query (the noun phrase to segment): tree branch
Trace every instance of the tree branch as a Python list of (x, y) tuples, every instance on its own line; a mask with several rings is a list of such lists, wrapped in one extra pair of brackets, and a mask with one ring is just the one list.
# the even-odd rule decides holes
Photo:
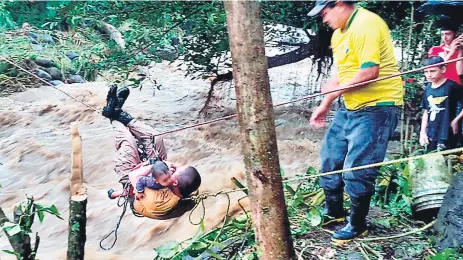
[[(163, 32), (162, 36), (166, 35), (169, 32), (173, 29), (177, 27), (181, 24), (185, 22), (187, 19), (203, 10), (199, 9), (196, 9), (187, 15), (182, 19), (170, 27), (165, 31)], [(154, 43), (150, 43), (146, 45), (138, 51), (133, 54), (133, 55), (137, 55), (137, 54), (141, 53), (151, 46)]]
[[(19, 252), (19, 246), (14, 240), (6, 231), (4, 231), (9, 241), (11, 246), (15, 252)], [(4, 227), (3, 226), (6, 222), (10, 222), (10, 221), (6, 216), (4, 212), (0, 206), (0, 227)]]
[(305, 44), (300, 44), (301, 47), (297, 49), (290, 52), (279, 55), (276, 55), (271, 57), (267, 57), (268, 64), (268, 68), (272, 68), (281, 66), (297, 62), (305, 59), (311, 56), (312, 54), (312, 50), (310, 42)]

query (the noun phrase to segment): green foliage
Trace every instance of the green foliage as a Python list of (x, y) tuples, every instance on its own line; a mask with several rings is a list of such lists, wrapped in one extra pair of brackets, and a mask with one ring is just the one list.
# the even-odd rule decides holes
[(450, 249), (446, 249), (442, 252), (438, 253), (434, 256), (430, 257), (426, 257), (426, 260), (462, 260), (463, 258), (463, 254), (458, 253), (455, 249), (449, 248)]
[[(154, 3), (141, 1), (123, 2), (109, 2), (97, 1), (90, 2), (68, 1), (48, 1), (44, 2), (30, 2), (26, 4), (11, 2), (7, 2), (4, 6), (5, 14), (11, 14), (11, 22), (21, 26), (25, 21), (36, 27), (52, 30), (66, 30), (73, 28), (82, 33), (91, 41), (95, 40), (90, 31), (99, 27), (100, 21), (108, 22), (118, 28), (126, 41), (127, 50), (123, 51), (113, 47), (115, 42), (109, 41), (104, 47), (104, 51), (100, 46), (86, 52), (93, 56), (97, 56), (97, 62), (83, 62), (82, 68), (86, 70), (107, 70), (119, 68), (118, 73), (123, 73), (130, 70), (134, 65), (146, 65), (150, 62), (165, 58), (166, 52), (173, 52), (182, 59), (183, 63), (188, 66), (187, 74), (194, 78), (199, 77), (203, 78), (226, 71), (230, 69), (228, 35), (226, 25), (226, 16), (222, 2), (218, 1), (204, 2), (189, 2), (180, 1), (158, 2)], [(306, 19), (306, 11), (314, 4), (310, 2), (289, 2), (285, 3), (273, 2), (269, 3), (263, 2), (263, 18), (265, 23), (270, 24), (282, 22), (287, 25), (305, 28), (311, 28), (314, 23), (319, 24), (320, 20)], [(292, 29), (285, 32), (279, 32), (280, 35), (298, 35)], [(81, 61), (90, 60), (87, 56)], [(171, 44), (176, 40), (178, 44)], [(126, 77), (128, 72), (122, 76)]]
[(246, 215), (239, 216), (226, 223), (222, 227), (214, 229), (208, 233), (204, 233), (204, 223), (201, 221), (198, 232), (193, 238), (180, 243), (176, 241), (171, 241), (154, 249), (156, 253), (155, 260), (162, 259), (182, 259), (186, 257), (202, 258), (201, 257), (220, 259), (230, 259), (230, 257), (237, 257), (239, 251), (249, 248), (252, 248), (255, 243), (254, 233), (252, 232), (250, 220)]
[(409, 186), (408, 173), (409, 169), (407, 163), (395, 163), (397, 164), (385, 165), (380, 168), (380, 176), (378, 179), (375, 192), (372, 203), (379, 206), (383, 207), (393, 215), (396, 216), (403, 214), (410, 215), (412, 214), (411, 201), (411, 191)]
[(11, 29), (15, 27), (16, 25), (11, 14), (7, 9), (6, 7), (6, 3), (2, 1), (1, 3), (0, 1), (0, 30), (3, 29)]
[[(182, 64), (187, 66), (187, 74), (193, 78), (204, 78), (229, 71), (231, 67), (226, 19), (223, 2), (218, 1), (202, 2), (180, 1), (155, 2), (137, 1), (124, 2), (102, 1), (51, 1), (19, 2), (12, 1), (0, 3), (0, 23), (10, 29), (20, 26), (25, 22), (39, 28), (54, 30), (72, 30), (79, 33), (92, 43), (84, 52), (77, 65), (81, 74), (91, 80), (98, 71), (111, 71), (119, 75), (109, 80), (119, 83), (127, 80), (134, 66), (147, 64), (164, 59), (180, 58)], [(310, 1), (263, 1), (262, 6), (262, 21), (267, 29), (266, 38), (270, 42), (282, 37), (289, 39), (289, 44), (300, 43), (297, 39), (302, 36), (298, 28), (303, 28), (312, 43), (315, 51), (312, 59), (320, 65), (330, 61), (332, 55), (329, 49), (331, 33), (319, 18), (308, 18), (306, 14), (315, 4)], [(391, 28), (396, 45), (405, 49), (408, 44), (408, 38), (412, 39), (411, 46), (431, 46), (438, 43), (439, 38), (432, 23), (422, 23), (419, 17), (415, 17), (412, 35), (408, 35), (409, 31), (411, 6), (417, 7), (421, 3), (414, 2), (362, 1), (361, 5), (377, 13), (384, 18)], [(118, 27), (126, 42), (127, 50), (122, 50), (112, 41), (95, 33), (103, 21)], [(407, 62), (408, 66), (420, 64), (424, 53), (416, 53), (419, 48), (411, 48)], [(278, 31), (271, 28), (278, 23), (287, 26), (285, 31)], [(135, 86), (139, 82), (132, 82)]]
[(18, 257), (20, 257), (20, 254), (14, 251), (8, 250), (1, 250), (4, 252), (8, 254), (14, 255)]
[(310, 226), (314, 227), (318, 226), (322, 224), (323, 220), (322, 214), (320, 212), (316, 207), (312, 207), (307, 213), (307, 219)]
[(207, 73), (219, 74), (220, 66), (231, 67), (231, 62), (223, 55), (229, 51), (228, 34), (226, 20), (226, 16), (222, 2), (211, 2), (210, 4), (200, 7), (200, 11), (194, 17), (193, 25), (189, 31), (190, 36), (184, 38), (184, 43), (182, 47), (183, 63), (188, 65), (187, 73), (193, 75), (193, 79), (196, 76), (208, 77)]
[(26, 234), (32, 233), (31, 227), (34, 222), (36, 214), (42, 224), (45, 214), (46, 213), (50, 214), (62, 219), (55, 205), (48, 206), (44, 206), (40, 204), (34, 202), (32, 198), (28, 198), (17, 205), (18, 211), (14, 214), (20, 216), (17, 223), (5, 222), (2, 228), (11, 236), (16, 239), (20, 239)]
[(179, 251), (180, 247), (180, 243), (179, 243), (175, 241), (171, 241), (167, 243), (156, 248), (155, 249), (156, 252), (158, 257), (163, 258), (170, 259)]
[[(44, 219), (45, 213), (58, 217), (60, 219), (62, 219), (55, 205), (47, 206), (42, 205), (34, 202), (32, 198), (27, 197), (26, 199), (18, 204), (15, 209), (15, 218), (18, 217), (15, 222), (11, 222), (7, 221), (1, 226), (4, 231), (15, 241), (24, 241), (24, 237), (32, 233), (31, 228), (34, 222), (35, 216), (38, 217), (40, 222), (42, 223)], [(3, 252), (14, 255), (19, 256), (19, 252), (10, 251), (8, 250), (3, 250)]]

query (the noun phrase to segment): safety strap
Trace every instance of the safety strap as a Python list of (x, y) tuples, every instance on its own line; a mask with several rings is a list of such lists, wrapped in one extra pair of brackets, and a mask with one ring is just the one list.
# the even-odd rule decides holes
[(137, 148), (140, 160), (143, 162), (147, 161), (148, 160), (148, 156), (146, 152), (146, 149), (143, 144), (144, 143), (138, 142), (138, 140), (136, 141), (137, 143)]
[(155, 136), (152, 136), (151, 139), (152, 147), (155, 154), (155, 158), (156, 156), (155, 160), (163, 161), (159, 154), (159, 153), (156, 148), (155, 141)]

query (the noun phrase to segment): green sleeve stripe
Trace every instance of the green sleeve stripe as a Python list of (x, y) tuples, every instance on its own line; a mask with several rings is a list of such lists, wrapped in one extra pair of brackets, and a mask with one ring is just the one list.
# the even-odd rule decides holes
[(373, 67), (378, 65), (377, 63), (373, 62), (366, 62), (362, 64), (360, 68), (363, 69)]

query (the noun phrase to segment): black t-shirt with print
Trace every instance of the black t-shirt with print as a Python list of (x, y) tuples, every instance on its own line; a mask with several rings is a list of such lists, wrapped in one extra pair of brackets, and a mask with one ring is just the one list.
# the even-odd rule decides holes
[(426, 131), (428, 138), (434, 141), (444, 142), (448, 140), (453, 136), (450, 125), (452, 121), (457, 115), (457, 104), (462, 101), (462, 92), (463, 88), (455, 82), (451, 80), (446, 80), (439, 88), (432, 88), (431, 83), (426, 83), (422, 103), (422, 109), (426, 109), (428, 114), (428, 122)]

